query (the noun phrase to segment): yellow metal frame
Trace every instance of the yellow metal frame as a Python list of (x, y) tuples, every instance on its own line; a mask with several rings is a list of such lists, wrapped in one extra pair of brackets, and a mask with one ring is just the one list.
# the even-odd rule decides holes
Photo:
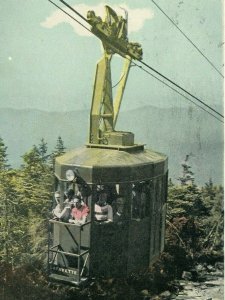
[[(122, 100), (129, 72), (132, 60), (133, 59), (142, 59), (142, 50), (140, 44), (136, 43), (129, 43), (127, 36), (127, 20), (122, 17), (117, 15), (109, 6), (105, 6), (106, 13), (104, 22), (100, 17), (96, 17), (94, 11), (89, 11), (87, 17), (88, 22), (92, 25), (91, 31), (102, 40), (104, 51), (103, 56), (98, 63), (96, 69), (95, 80), (93, 90), (92, 102), (90, 114), (90, 121), (89, 144), (105, 144), (107, 139), (106, 133), (115, 132), (115, 128)], [(115, 99), (113, 99), (111, 73), (111, 64), (112, 56), (116, 53), (124, 57), (124, 63), (121, 75), (121, 79), (118, 85)]]

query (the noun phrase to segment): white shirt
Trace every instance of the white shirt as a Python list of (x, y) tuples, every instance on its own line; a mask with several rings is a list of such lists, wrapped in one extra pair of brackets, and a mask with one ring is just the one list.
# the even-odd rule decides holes
[(113, 211), (111, 206), (107, 204), (103, 206), (101, 206), (97, 204), (95, 204), (95, 218), (99, 221), (105, 221), (112, 222), (113, 220)]

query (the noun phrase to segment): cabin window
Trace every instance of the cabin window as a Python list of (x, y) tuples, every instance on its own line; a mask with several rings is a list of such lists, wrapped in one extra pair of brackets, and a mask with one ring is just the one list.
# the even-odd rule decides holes
[(132, 219), (139, 220), (149, 216), (150, 190), (150, 182), (148, 181), (140, 181), (142, 182), (137, 182), (132, 184), (131, 206), (131, 213)]
[(61, 181), (56, 178), (55, 183), (55, 190), (53, 207), (52, 212), (52, 217), (54, 220), (68, 223), (68, 222), (73, 224), (82, 225), (88, 221), (90, 221), (90, 207), (91, 201), (90, 197), (92, 192), (91, 190), (91, 186), (87, 184), (82, 179), (75, 182)]
[(110, 185), (99, 185), (95, 186), (94, 190), (96, 190), (95, 197), (93, 197), (94, 202), (94, 220), (98, 223), (105, 224), (112, 223), (119, 223), (123, 222), (128, 219), (127, 216), (129, 215), (127, 212), (128, 203), (126, 193), (123, 192), (127, 189), (121, 184), (112, 184)]

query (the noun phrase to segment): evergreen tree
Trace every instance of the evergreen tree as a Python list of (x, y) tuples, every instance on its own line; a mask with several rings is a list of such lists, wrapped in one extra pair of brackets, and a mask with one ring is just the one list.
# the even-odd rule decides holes
[(47, 256), (46, 256), (48, 244), (48, 222), (47, 218), (45, 218), (38, 216), (34, 213), (30, 211), (29, 214), (29, 223), (27, 229), (29, 239), (30, 249), (29, 257), (31, 262), (32, 261), (39, 262), (39, 265), (47, 265)]
[(192, 256), (196, 256), (213, 253), (221, 253), (223, 246), (223, 197), (223, 188), (221, 187), (214, 186), (211, 179), (203, 188), (200, 188), (195, 185), (181, 185), (177, 186), (173, 185), (169, 185), (167, 213), (167, 240), (168, 244), (179, 245), (187, 251)]
[(195, 185), (194, 180), (194, 174), (191, 170), (191, 167), (188, 163), (189, 155), (186, 155), (185, 161), (181, 164), (182, 168), (182, 176), (178, 178), (180, 185), (178, 186), (174, 185), (171, 181), (168, 185), (168, 194), (167, 217), (167, 238), (168, 244), (178, 245), (182, 248), (184, 248), (191, 257), (199, 250), (199, 238), (201, 231), (201, 229), (198, 223), (200, 218), (204, 216), (207, 212), (203, 202), (203, 196), (201, 190)]
[(190, 185), (194, 184), (194, 174), (191, 170), (191, 166), (188, 164), (189, 156), (191, 155), (186, 155), (184, 162), (183, 161), (181, 165), (182, 167), (182, 176), (177, 179), (180, 181), (181, 185)]
[(204, 250), (209, 252), (212, 251), (221, 251), (223, 247), (223, 239), (224, 213), (224, 205), (223, 201), (224, 199), (223, 186), (215, 186), (210, 178), (208, 184), (207, 182), (203, 188), (202, 187), (203, 202), (206, 209), (206, 217), (202, 219), (201, 226), (204, 231), (204, 235), (202, 237), (202, 242), (204, 246)]
[(29, 210), (33, 211), (37, 215), (45, 217), (47, 213), (49, 208), (49, 204), (51, 199), (52, 181), (52, 175), (50, 171), (50, 168), (46, 162), (44, 162), (38, 148), (34, 145), (33, 148), (29, 151), (23, 155), (24, 162), (21, 174), (21, 183), (23, 187), (23, 192), (22, 190), (23, 198), (22, 200), (25, 211), (28, 213)]
[(65, 149), (66, 149), (64, 145), (64, 143), (60, 135), (57, 140), (56, 146), (54, 152), (55, 157), (56, 157), (65, 153)]
[(170, 186), (168, 196), (168, 218), (171, 219), (175, 217), (185, 216), (186, 217), (191, 217), (189, 216), (196, 217), (203, 216), (207, 213), (205, 206), (203, 202), (203, 197), (201, 191), (196, 185), (186, 186), (180, 185), (182, 186), (177, 186), (173, 185), (175, 186)]
[(7, 148), (4, 143), (3, 139), (0, 136), (0, 170), (4, 170), (9, 168), (7, 156)]
[(10, 200), (12, 200), (10, 196), (10, 192), (11, 188), (9, 186), (9, 179), (6, 171), (1, 170), (0, 175), (0, 213), (1, 211), (0, 218), (1, 231), (0, 234), (0, 242), (1, 246), (0, 251), (1, 258), (2, 260), (7, 262), (8, 264), (10, 261), (10, 257), (11, 253), (10, 248), (12, 248), (8, 245), (12, 245), (11, 235), (10, 228), (11, 219), (13, 219), (11, 207), (12, 203)]
[(47, 142), (45, 142), (44, 138), (42, 138), (40, 144), (38, 146), (39, 154), (43, 161), (44, 162), (46, 162), (47, 161), (49, 156), (47, 155), (47, 151), (48, 147), (47, 146)]
[(0, 235), (0, 260), (6, 262), (12, 268), (13, 264), (18, 260), (20, 248), (20, 243), (22, 236), (22, 231), (21, 231), (18, 223), (19, 219), (18, 210), (18, 199), (16, 191), (16, 179), (17, 175), (15, 171), (9, 169), (9, 166), (7, 158), (7, 148), (4, 143), (2, 139), (0, 139), (0, 228), (1, 226)]
[(48, 219), (50, 206), (52, 199), (53, 175), (47, 161), (44, 159), (42, 154), (46, 154), (45, 151), (40, 154), (40, 147), (35, 146), (23, 155), (23, 163), (18, 180), (21, 214), (24, 218), (23, 224), (26, 229), (26, 255), (23, 257), (30, 263), (37, 259), (46, 255), (45, 247), (47, 246), (47, 227), (48, 229), (47, 221)]
[(65, 149), (64, 143), (60, 135), (57, 140), (55, 148), (52, 153), (51, 156), (51, 161), (52, 171), (54, 170), (55, 160), (55, 158), (65, 153), (66, 147)]

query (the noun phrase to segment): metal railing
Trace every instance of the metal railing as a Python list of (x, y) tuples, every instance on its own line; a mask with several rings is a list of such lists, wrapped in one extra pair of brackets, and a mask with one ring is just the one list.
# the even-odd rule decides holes
[[(76, 281), (79, 284), (83, 275), (85, 269), (87, 265), (89, 257), (89, 249), (85, 250), (82, 249), (82, 235), (83, 227), (84, 227), (91, 223), (91, 221), (85, 223), (81, 225), (66, 223), (53, 220), (49, 220), (50, 223), (56, 223), (66, 227), (66, 228), (77, 246), (77, 253), (67, 252), (69, 251), (64, 251), (60, 244), (50, 246), (50, 241), (49, 239), (48, 256), (48, 264), (49, 276), (51, 272), (56, 274), (57, 270), (54, 272), (53, 267), (54, 265), (57, 269), (57, 263), (58, 265), (57, 258), (60, 254), (62, 258), (65, 265), (63, 268), (67, 268), (66, 262), (65, 260), (65, 256), (74, 257), (78, 258), (77, 259), (77, 269), (73, 269), (77, 271)], [(70, 231), (68, 227), (69, 226), (76, 226), (79, 230), (79, 235), (77, 240), (75, 240)], [(82, 265), (81, 259), (86, 255), (84, 259), (84, 263)], [(59, 265), (58, 268), (60, 268)]]

